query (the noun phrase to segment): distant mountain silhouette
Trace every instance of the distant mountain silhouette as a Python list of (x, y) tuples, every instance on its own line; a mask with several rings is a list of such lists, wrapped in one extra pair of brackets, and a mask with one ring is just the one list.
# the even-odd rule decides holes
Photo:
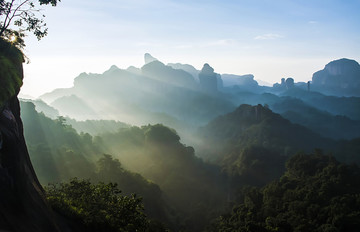
[(151, 78), (165, 82), (179, 86), (188, 88), (192, 89), (196, 89), (198, 85), (195, 81), (193, 76), (187, 72), (181, 69), (175, 69), (162, 63), (162, 62), (156, 60), (146, 64), (141, 68), (142, 72), (142, 74)]
[[(188, 127), (193, 128), (193, 125), (204, 125), (210, 120), (219, 115), (233, 110), (235, 107), (226, 97), (221, 95), (213, 96), (200, 91), (199, 83), (195, 81), (192, 75), (180, 69), (176, 69), (165, 65), (159, 61), (154, 61), (142, 66), (140, 75), (137, 68), (125, 70), (113, 66), (102, 74), (91, 74), (83, 73), (76, 77), (72, 88), (55, 90), (51, 93), (46, 94), (40, 97), (47, 101), (53, 102), (58, 99), (57, 106), (67, 110), (67, 115), (72, 116), (84, 113), (92, 115), (92, 110), (95, 116), (91, 119), (108, 119), (117, 120), (131, 124), (140, 125), (151, 123), (163, 123), (177, 129), (180, 133)], [(75, 95), (77, 97), (72, 102), (68, 97), (61, 99), (61, 97)], [(84, 120), (80, 115), (74, 118)]]
[(36, 111), (40, 113), (41, 112), (45, 114), (48, 117), (52, 119), (56, 119), (59, 115), (60, 117), (59, 111), (53, 107), (47, 104), (43, 101), (39, 99), (38, 100), (22, 99), (21, 98), (19, 99), (23, 102), (32, 102), (35, 106)]
[(348, 96), (353, 95), (360, 96), (360, 67), (359, 63), (354, 60), (347, 59), (343, 58), (338, 60), (333, 61), (327, 64), (324, 69), (317, 72), (313, 74), (312, 80), (312, 84), (315, 90), (323, 92), (327, 94), (343, 95)]
[(189, 73), (193, 76), (196, 81), (200, 81), (198, 79), (198, 75), (200, 71), (200, 70), (195, 69), (192, 65), (187, 64), (175, 63), (168, 63), (167, 66), (169, 66), (175, 69), (181, 69)]
[[(113, 66), (102, 74), (81, 73), (74, 81), (74, 87), (66, 89), (59, 89), (44, 95), (40, 98), (49, 104), (62, 97), (74, 95), (83, 101), (82, 103), (77, 100), (66, 102), (74, 105), (77, 101), (80, 106), (61, 106), (74, 111), (66, 113), (70, 116), (76, 115), (79, 108), (88, 115), (94, 115), (93, 119), (104, 119), (119, 120), (123, 122), (138, 125), (150, 123), (163, 123), (176, 129), (182, 134), (184, 128), (194, 128), (204, 125), (216, 117), (231, 111), (241, 104), (255, 105), (260, 104), (267, 105), (277, 113), (283, 114), (287, 119), (305, 126), (325, 136), (338, 139), (343, 138), (353, 138), (358, 134), (350, 130), (352, 124), (360, 120), (360, 98), (352, 97), (326, 96), (325, 86), (320, 88), (316, 81), (309, 86), (304, 82), (297, 82), (292, 78), (283, 78), (282, 82), (271, 87), (259, 86), (251, 74), (246, 75), (218, 74), (209, 64), (205, 64), (201, 71), (196, 70), (193, 66), (179, 63), (166, 65), (149, 54), (144, 54), (146, 64), (140, 68), (131, 66), (126, 70)], [(344, 59), (339, 61), (333, 62), (326, 66), (324, 73), (347, 75), (359, 65), (354, 61)], [(335, 87), (336, 94), (341, 93), (341, 88)], [(301, 101), (288, 100), (292, 97)], [(317, 85), (320, 92), (315, 92)], [(358, 87), (353, 90), (358, 91)], [(65, 98), (60, 101), (65, 102)], [(292, 101), (295, 105), (290, 105)], [(80, 115), (74, 119), (79, 119)], [(332, 67), (340, 67), (336, 69)]]
[(209, 64), (205, 63), (200, 73), (198, 74), (201, 88), (204, 92), (212, 94), (217, 93), (218, 89), (218, 74), (214, 72), (214, 70)]
[(134, 74), (139, 75), (141, 75), (142, 71), (141, 73), (141, 69), (133, 66), (129, 66), (126, 70), (127, 71)]
[(360, 120), (360, 97), (349, 97), (329, 96), (318, 92), (310, 91), (303, 90), (299, 88), (292, 88), (279, 95), (282, 96), (287, 96), (300, 99), (304, 101), (307, 104), (311, 106), (321, 110), (326, 111), (334, 115), (346, 116), (353, 120)]
[(360, 137), (360, 121), (353, 120), (346, 116), (333, 115), (328, 112), (312, 106), (297, 98), (285, 97), (281, 97), (278, 102), (271, 105), (271, 109), (276, 112), (281, 114), (285, 118), (295, 123), (305, 126), (313, 131), (318, 133), (324, 137), (335, 139), (351, 139), (355, 138)]
[(254, 76), (251, 74), (243, 75), (225, 74), (221, 74), (221, 79), (222, 77), (224, 87), (228, 87), (237, 85), (242, 87), (253, 88), (258, 86), (258, 85), (257, 81), (254, 80)]
[(150, 63), (154, 61), (159, 61), (157, 59), (152, 56), (150, 55), (152, 54), (146, 53), (144, 54), (144, 58), (145, 64), (146, 64)]
[(51, 105), (52, 106), (59, 110), (60, 114), (64, 116), (68, 116), (72, 118), (77, 118), (81, 120), (92, 119), (97, 119), (96, 113), (94, 111), (84, 100), (75, 95), (69, 95), (71, 96), (67, 96), (61, 97), (55, 100)]

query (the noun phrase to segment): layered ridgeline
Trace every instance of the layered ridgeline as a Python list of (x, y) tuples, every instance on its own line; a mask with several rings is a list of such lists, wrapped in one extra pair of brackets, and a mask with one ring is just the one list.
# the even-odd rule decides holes
[[(360, 79), (357, 73), (358, 65), (356, 61), (343, 59), (329, 63), (323, 71), (316, 72), (309, 83), (297, 82), (292, 78), (286, 78), (272, 87), (260, 86), (253, 75), (217, 74), (210, 65), (205, 64), (200, 71), (188, 64), (170, 64), (166, 65), (149, 54), (145, 54), (145, 66), (138, 68), (132, 66), (125, 70), (114, 66), (102, 74), (91, 74), (83, 73), (76, 77), (72, 88), (64, 89), (57, 89), (50, 93), (42, 95), (41, 99), (58, 111), (60, 115), (79, 120), (98, 120), (109, 119), (123, 122), (134, 125), (143, 125), (149, 123), (161, 123), (173, 127), (181, 134), (184, 141), (191, 143), (190, 135), (194, 133), (194, 128), (204, 125), (219, 115), (230, 112), (240, 105), (245, 104), (255, 105), (259, 104), (268, 105), (270, 109), (288, 119), (292, 122), (300, 124), (323, 136), (335, 139), (352, 139), (360, 136), (360, 101), (357, 84), (345, 84), (351, 81), (355, 82)], [(332, 93), (327, 90), (330, 82)], [(38, 109), (42, 102), (35, 102)], [(335, 96), (324, 95), (330, 93)]]
[(143, 198), (146, 213), (149, 218), (160, 221), (175, 231), (185, 229), (191, 231), (200, 231), (215, 217), (224, 209), (226, 200), (225, 177), (220, 173), (220, 169), (214, 165), (207, 164), (195, 156), (194, 149), (181, 143), (178, 134), (174, 130), (159, 124), (140, 127), (124, 127), (115, 132), (108, 132), (94, 137), (86, 133), (77, 133), (67, 122), (63, 117), (53, 120), (40, 113), (36, 113), (34, 104), (30, 102), (22, 102), (22, 115), (24, 119), (25, 135), (33, 165), (42, 184), (53, 183), (67, 181), (74, 177), (88, 179), (95, 183), (99, 181), (116, 183), (121, 191), (128, 196), (133, 193)]
[[(181, 144), (179, 135), (174, 130), (159, 124), (139, 127), (126, 127), (114, 132), (105, 133), (94, 137), (88, 134), (79, 134), (61, 117), (54, 121), (35, 111), (35, 106), (28, 101), (22, 104), (26, 136), (32, 161), (42, 183), (63, 181), (74, 177), (89, 178), (93, 181), (115, 182), (125, 194), (136, 193), (143, 197), (145, 211), (150, 218), (159, 220), (175, 231), (200, 231), (222, 212), (230, 202), (237, 201), (239, 189), (246, 185), (263, 186), (283, 175), (285, 170), (285, 161), (299, 150), (311, 150), (318, 148), (337, 150), (341, 144), (333, 140), (325, 139), (304, 127), (294, 124), (263, 106), (242, 105), (233, 112), (220, 116), (201, 129), (199, 137), (204, 142), (196, 147), (200, 149), (196, 154), (218, 159), (211, 165), (195, 156), (194, 148)], [(346, 149), (342, 149), (339, 158), (345, 155)], [(32, 136), (37, 132), (39, 136)]]
[(291, 122), (280, 115), (273, 112), (267, 107), (260, 105), (254, 106), (246, 105), (242, 105), (234, 111), (228, 114), (218, 117), (207, 124), (206, 126), (199, 129), (198, 134), (200, 142), (196, 145), (198, 155), (211, 162), (219, 164), (226, 173), (233, 178), (236, 183), (240, 183), (254, 185), (262, 185), (281, 175), (284, 170), (284, 162), (291, 156), (300, 151), (306, 152), (310, 152), (316, 149), (321, 149), (334, 154), (338, 160), (349, 163), (360, 163), (360, 156), (356, 153), (360, 152), (357, 139), (350, 141), (341, 141), (325, 138), (319, 134), (303, 126)]
[(91, 74), (81, 73), (74, 81), (74, 87), (67, 89), (59, 89), (40, 97), (46, 102), (49, 103), (59, 111), (61, 115), (67, 115), (73, 118), (82, 120), (89, 119), (113, 119), (137, 125), (141, 125), (149, 123), (157, 123), (161, 122), (179, 128), (183, 126), (185, 121), (187, 125), (201, 124), (214, 117), (232, 110), (235, 107), (218, 91), (211, 92), (206, 89), (202, 88), (200, 82), (196, 81), (194, 77), (186, 71), (179, 69), (175, 69), (170, 66), (165, 65), (159, 61), (154, 59), (146, 64), (140, 69), (131, 67), (126, 70), (119, 69), (115, 65), (102, 74)]
[(34, 104), (30, 102), (21, 102), (21, 110), (24, 121), (24, 126), (25, 136), (33, 166), (41, 183), (46, 186), (50, 183), (56, 183), (68, 181), (73, 178), (90, 179), (94, 184), (99, 181), (107, 183), (109, 182), (116, 183), (123, 194), (128, 195), (135, 193), (142, 197), (145, 207), (146, 214), (151, 218), (159, 220), (171, 226), (172, 222), (168, 217), (170, 209), (164, 200), (163, 192), (160, 190), (159, 186), (149, 181), (140, 175), (124, 168), (122, 163), (108, 154), (104, 154), (104, 151), (99, 144), (102, 139), (101, 137), (93, 138), (89, 133), (82, 133), (78, 134), (67, 122), (64, 118), (59, 118), (55, 120), (48, 118), (42, 114), (36, 112)]
[[(283, 79), (281, 83), (270, 87), (259, 86), (252, 75), (241, 75), (219, 74), (207, 63), (199, 71), (190, 65), (178, 64), (166, 65), (146, 53), (145, 64), (141, 69), (133, 67), (123, 70), (113, 66), (102, 74), (82, 74), (76, 78), (72, 88), (55, 90), (40, 97), (51, 106), (39, 101), (23, 103), (23, 116), (25, 124), (25, 134), (33, 162), (42, 183), (67, 180), (73, 177), (88, 178), (92, 181), (111, 181), (117, 183), (125, 194), (136, 193), (144, 197), (145, 211), (150, 217), (161, 221), (175, 231), (201, 231), (233, 201), (238, 201), (237, 191), (245, 185), (264, 186), (285, 174), (285, 161), (299, 151), (310, 152), (317, 148), (333, 153), (338, 160), (350, 163), (360, 163), (359, 152), (360, 98), (354, 97), (330, 96), (314, 91), (316, 83), (297, 83), (291, 78)], [(321, 165), (313, 165), (313, 169), (322, 175)], [(285, 182), (286, 188), (291, 189), (291, 184)], [(351, 194), (349, 189), (344, 188), (345, 194)], [(259, 197), (262, 190), (254, 190)], [(86, 182), (80, 182), (82, 186), (88, 186)], [(47, 118), (44, 114), (49, 114), (53, 119)], [(269, 224), (268, 229), (277, 223)], [(37, 113), (35, 109), (44, 113)], [(321, 159), (315, 162), (322, 163)]]

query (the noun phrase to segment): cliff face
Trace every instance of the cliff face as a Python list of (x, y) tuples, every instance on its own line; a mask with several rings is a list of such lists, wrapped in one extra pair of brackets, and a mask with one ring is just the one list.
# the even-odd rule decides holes
[(214, 70), (210, 65), (206, 63), (203, 67), (201, 71), (198, 76), (199, 76), (199, 79), (201, 87), (204, 92), (212, 93), (216, 93), (218, 90), (218, 82), (217, 75), (214, 71)]
[(333, 61), (326, 65), (324, 69), (314, 73), (312, 79), (312, 83), (316, 90), (337, 95), (351, 95), (360, 96), (360, 65), (356, 61), (347, 59), (341, 59)]
[(0, 41), (1, 50), (0, 55), (0, 91), (1, 95), (0, 102), (0, 199), (0, 231), (28, 231), (32, 232), (47, 231), (59, 231), (53, 219), (52, 213), (46, 204), (42, 188), (33, 169), (29, 156), (23, 134), (23, 125), (20, 116), (20, 108), (17, 96), (21, 86), (23, 77), (22, 65), (23, 57), (20, 51), (4, 41)]

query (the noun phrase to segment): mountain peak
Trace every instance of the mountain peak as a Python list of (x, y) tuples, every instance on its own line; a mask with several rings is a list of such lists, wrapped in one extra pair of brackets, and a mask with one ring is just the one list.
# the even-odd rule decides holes
[(360, 80), (360, 67), (359, 63), (354, 60), (344, 58), (332, 61), (326, 65), (324, 69), (314, 73), (312, 79), (312, 83), (316, 90), (328, 94), (343, 95), (348, 96), (359, 96)]
[(325, 70), (327, 70), (329, 74), (334, 75), (341, 75), (346, 73), (351, 72), (354, 70), (360, 70), (360, 66), (358, 62), (357, 61), (345, 58), (343, 58), (341, 59), (332, 61), (325, 66)]
[(205, 63), (201, 71), (202, 74), (207, 75), (212, 75), (214, 73), (214, 69), (207, 63)]
[(118, 70), (119, 69), (116, 65), (112, 65), (109, 70), (110, 71), (114, 70)]
[(154, 61), (158, 61), (158, 59), (157, 59), (150, 54), (149, 53), (145, 53), (144, 55), (144, 59), (145, 63), (146, 64), (150, 63)]

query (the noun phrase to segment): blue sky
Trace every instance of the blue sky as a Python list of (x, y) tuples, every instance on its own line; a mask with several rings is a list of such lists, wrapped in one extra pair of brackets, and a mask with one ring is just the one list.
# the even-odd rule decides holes
[(148, 52), (165, 63), (173, 62), (190, 63), (200, 70), (204, 63), (208, 63), (219, 73), (247, 74), (252, 73), (258, 79), (273, 83), (278, 81), (283, 77), (292, 77), (297, 81), (309, 81), (313, 73), (321, 69), (330, 61), (344, 57), (360, 61), (360, 13), (360, 0), (240, 0), (236, 1), (194, 0), (108, 0), (104, 1), (86, 0), (64, 0), (55, 8), (44, 7), (44, 12), (49, 29), (49, 35), (39, 42), (29, 34), (25, 54), (30, 58), (30, 64), (25, 65), (25, 79), (22, 93), (37, 96), (52, 89), (72, 86), (73, 79), (82, 72), (102, 73), (114, 64), (121, 68), (126, 68), (131, 65), (139, 67), (143, 66), (143, 54)]

